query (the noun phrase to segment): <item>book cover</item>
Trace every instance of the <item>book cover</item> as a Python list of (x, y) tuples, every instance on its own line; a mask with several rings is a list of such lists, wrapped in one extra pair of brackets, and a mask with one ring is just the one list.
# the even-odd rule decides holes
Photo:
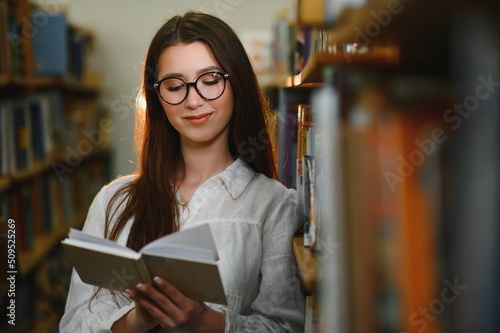
[(284, 106), (284, 110), (279, 110), (284, 113), (279, 114), (279, 127), (278, 140), (279, 154), (278, 158), (279, 174), (279, 180), (286, 186), (290, 188), (295, 188), (297, 183), (296, 179), (297, 149), (297, 128), (298, 120), (297, 116), (298, 104), (294, 102), (290, 102)]
[(218, 268), (218, 253), (208, 224), (203, 224), (162, 237), (146, 245), (138, 252), (109, 240), (89, 235), (72, 228), (67, 238), (61, 242), (63, 246), (73, 263), (78, 274), (83, 282), (116, 291), (124, 291), (129, 288), (134, 288), (137, 284), (142, 282), (152, 284), (152, 279), (156, 276), (160, 276), (170, 282), (186, 295), (200, 301), (222, 304), (227, 304), (223, 287)]
[(12, 124), (12, 111), (9, 103), (5, 102), (6, 103), (0, 103), (0, 174), (5, 175), (9, 174), (12, 169), (13, 160), (12, 162), (13, 140), (11, 131), (13, 126), (9, 126)]
[(37, 18), (37, 16), (41, 16), (45, 14), (47, 22), (45, 25), (38, 27), (38, 31), (33, 37), (33, 54), (35, 75), (39, 76), (56, 75), (65, 75), (68, 67), (68, 29), (66, 17), (63, 13), (52, 13), (48, 16), (42, 11), (33, 11), (31, 19), (33, 23)]
[(31, 138), (30, 146), (32, 147), (33, 155), (33, 161), (36, 166), (46, 161), (46, 152), (44, 148), (45, 145), (44, 140), (45, 139), (43, 118), (40, 100), (37, 98), (33, 98), (28, 101), (29, 105), (29, 117), (31, 121), (31, 131), (30, 140)]
[(0, 56), (0, 75), (9, 75), (12, 70), (12, 59), (10, 43), (8, 38), (9, 30), (9, 10), (7, 2), (3, 1), (0, 1)]
[(13, 102), (12, 120), (13, 128), (13, 144), (14, 160), (13, 171), (26, 169), (32, 167), (33, 163), (33, 148), (32, 143), (31, 120), (29, 106), (28, 102), (23, 100), (17, 100)]
[(42, 135), (41, 141), (43, 142), (43, 147), (44, 155), (48, 160), (53, 154), (55, 145), (54, 140), (54, 123), (52, 114), (52, 110), (54, 106), (52, 105), (50, 95), (43, 93), (37, 97), (40, 104), (40, 112)]

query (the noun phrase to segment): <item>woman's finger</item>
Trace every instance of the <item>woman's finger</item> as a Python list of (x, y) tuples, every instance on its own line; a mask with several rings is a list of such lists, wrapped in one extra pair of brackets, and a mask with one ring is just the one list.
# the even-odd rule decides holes
[[(176, 322), (169, 314), (162, 309), (161, 304), (152, 298), (150, 291), (153, 290), (153, 292), (160, 293), (150, 286), (145, 284), (140, 284), (137, 286), (137, 290), (133, 290), (129, 291), (129, 295), (133, 300), (147, 311), (153, 319), (157, 321), (161, 326), (168, 328), (174, 328), (178, 326)], [(162, 297), (164, 302), (168, 302), (169, 301), (166, 297)]]

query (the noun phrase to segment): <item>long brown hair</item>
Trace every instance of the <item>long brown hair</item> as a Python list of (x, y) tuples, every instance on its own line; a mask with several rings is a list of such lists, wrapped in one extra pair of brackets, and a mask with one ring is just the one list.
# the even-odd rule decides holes
[[(228, 73), (234, 96), (234, 110), (230, 121), (229, 148), (232, 155), (243, 159), (253, 169), (271, 178), (277, 178), (277, 169), (272, 137), (267, 124), (267, 113), (269, 109), (266, 99), (262, 95), (250, 61), (239, 39), (231, 27), (219, 18), (201, 12), (189, 11), (182, 16), (178, 15), (171, 18), (159, 29), (152, 40), (146, 56), (138, 102), (135, 134), (139, 159), (137, 176), (133, 182), (120, 189), (113, 197), (107, 207), (105, 236), (115, 241), (129, 219), (134, 219), (128, 238), (127, 246), (136, 250), (155, 239), (178, 230), (178, 219), (179, 213), (175, 189), (172, 184), (176, 178), (184, 176), (184, 162), (180, 147), (179, 133), (172, 127), (167, 118), (153, 86), (156, 80), (159, 54), (167, 47), (181, 43), (200, 41), (207, 43), (224, 72)], [(116, 206), (124, 205), (123, 211), (116, 217)], [(256, 139), (261, 141), (254, 148), (248, 145)]]

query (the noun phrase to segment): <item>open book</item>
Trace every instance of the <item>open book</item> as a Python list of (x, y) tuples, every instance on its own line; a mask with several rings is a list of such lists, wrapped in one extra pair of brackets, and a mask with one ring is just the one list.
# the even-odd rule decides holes
[(223, 304), (227, 303), (217, 264), (218, 254), (209, 225), (204, 224), (164, 236), (146, 245), (138, 252), (109, 240), (93, 236), (72, 228), (67, 238), (61, 242), (73, 264), (76, 271), (83, 282), (116, 291), (124, 291), (128, 288), (135, 288), (138, 283), (143, 282), (151, 284), (155, 275), (164, 278), (186, 295), (200, 301)]

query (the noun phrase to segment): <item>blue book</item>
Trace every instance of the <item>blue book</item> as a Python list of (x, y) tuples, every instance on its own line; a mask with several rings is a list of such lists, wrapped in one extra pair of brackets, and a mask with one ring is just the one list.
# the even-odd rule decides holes
[(42, 112), (42, 108), (40, 100), (38, 98), (34, 98), (29, 101), (29, 109), (31, 121), (31, 145), (33, 152), (33, 157), (36, 162), (44, 162), (46, 159), (45, 145), (44, 141), (45, 137), (43, 125)]
[[(32, 22), (38, 29), (33, 38), (33, 48), (34, 70), (35, 75), (40, 76), (61, 76), (66, 74), (68, 66), (68, 29), (66, 16), (62, 13), (52, 13), (48, 16), (46, 12), (40, 11), (33, 11), (31, 15)], [(42, 17), (46, 23), (42, 25), (36, 24)]]
[(26, 106), (24, 101), (19, 100), (14, 103), (13, 108), (13, 128), (14, 150), (15, 170), (25, 169), (29, 167), (30, 156), (29, 152), (31, 140), (30, 139), (30, 135), (28, 115), (26, 111)]

